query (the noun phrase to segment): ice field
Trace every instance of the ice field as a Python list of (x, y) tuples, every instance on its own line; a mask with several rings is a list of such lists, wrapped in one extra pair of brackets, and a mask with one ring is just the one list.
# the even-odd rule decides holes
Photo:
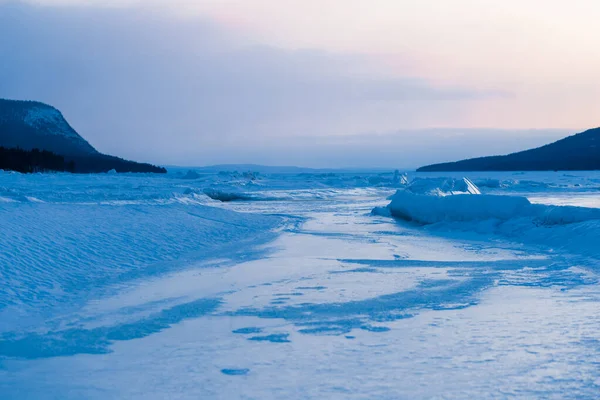
[(292, 173), (206, 173), (175, 169), (166, 175), (105, 174), (93, 175), (0, 173), (0, 399), (539, 399), (597, 399), (600, 395), (600, 173), (581, 172), (436, 174), (379, 172)]

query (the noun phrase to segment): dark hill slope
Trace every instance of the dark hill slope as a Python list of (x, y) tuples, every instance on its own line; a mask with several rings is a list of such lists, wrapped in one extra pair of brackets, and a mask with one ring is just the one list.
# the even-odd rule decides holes
[(42, 149), (66, 156), (86, 156), (99, 153), (69, 125), (60, 112), (53, 107), (42, 103), (30, 101), (17, 101), (0, 99), (0, 144), (6, 147), (18, 147), (28, 151), (34, 148)]
[[(33, 101), (20, 101), (0, 99), (0, 145), (8, 149), (17, 148), (29, 151), (35, 149), (50, 152), (57, 155), (63, 156), (66, 163), (74, 164), (74, 172), (88, 173), (105, 172), (114, 169), (118, 172), (166, 172), (165, 169), (148, 164), (138, 163), (100, 153), (75, 131), (64, 118), (60, 111), (50, 105)], [(25, 157), (30, 157), (25, 153), (12, 153), (14, 158), (16, 154), (21, 154)]]
[(537, 171), (560, 170), (600, 170), (600, 128), (595, 128), (560, 140), (556, 142), (537, 148), (502, 156), (493, 156), (469, 159), (455, 162), (436, 164), (418, 168), (418, 172), (487, 171)]

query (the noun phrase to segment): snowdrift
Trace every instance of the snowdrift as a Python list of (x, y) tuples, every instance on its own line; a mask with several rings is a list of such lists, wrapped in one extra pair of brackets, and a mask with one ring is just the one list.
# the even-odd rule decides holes
[(526, 197), (518, 196), (481, 194), (480, 190), (468, 178), (458, 179), (439, 179), (417, 179), (405, 189), (399, 190), (391, 198), (391, 203), (387, 206), (387, 210), (376, 209), (375, 212), (388, 214), (404, 220), (417, 222), (423, 224), (432, 224), (451, 221), (473, 221), (496, 220), (501, 222), (519, 218), (527, 218), (537, 225), (561, 225), (596, 220), (600, 220), (600, 209), (570, 206), (553, 206), (537, 204), (532, 204)]
[(408, 191), (398, 191), (392, 198), (388, 209), (392, 216), (406, 220), (426, 224), (431, 224), (444, 221), (467, 221), (493, 219), (507, 220), (514, 217), (527, 216), (531, 212), (532, 204), (524, 197), (460, 194), (444, 196), (438, 195), (427, 195), (415, 194)]
[(0, 212), (1, 217), (0, 254), (0, 278), (5, 284), (0, 286), (0, 333), (6, 328), (28, 323), (48, 309), (60, 309), (113, 285), (121, 285), (136, 279), (149, 277), (189, 267), (197, 262), (212, 259), (235, 259), (240, 250), (245, 258), (254, 251), (254, 246), (268, 242), (276, 236), (275, 230), (285, 222), (281, 217), (256, 213), (242, 213), (201, 204), (205, 196), (183, 195), (163, 177), (157, 177), (150, 181), (144, 176), (110, 175), (9, 175), (0, 184)]
[[(574, 206), (556, 206), (531, 203), (527, 198), (522, 196), (477, 194), (478, 190), (474, 191), (469, 180), (457, 180), (423, 179), (416, 180), (405, 189), (399, 190), (390, 198), (391, 202), (387, 207), (373, 209), (374, 214), (389, 216), (426, 225), (431, 229), (443, 231), (444, 233), (466, 231), (487, 234), (495, 234), (525, 243), (535, 243), (550, 249), (562, 249), (569, 252), (594, 258), (600, 258), (600, 251), (597, 244), (600, 233), (600, 209)], [(462, 187), (463, 191), (453, 190)]]
[(214, 200), (223, 202), (242, 201), (247, 201), (256, 200), (253, 196), (248, 194), (237, 192), (231, 192), (210, 188), (206, 188), (203, 192), (209, 197)]
[(279, 198), (266, 196), (254, 193), (247, 193), (235, 191), (230, 191), (221, 189), (209, 188), (203, 189), (203, 193), (212, 199), (223, 202), (246, 201), (271, 201), (280, 200)]

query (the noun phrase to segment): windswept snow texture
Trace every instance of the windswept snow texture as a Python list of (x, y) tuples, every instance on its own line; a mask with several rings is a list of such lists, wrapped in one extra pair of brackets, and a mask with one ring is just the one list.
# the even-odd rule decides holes
[(600, 173), (514, 173), (442, 174), (348, 171), (316, 173), (271, 169), (269, 173), (172, 169), (168, 175), (106, 174), (92, 175), (0, 173), (0, 379), (0, 399), (371, 399), (493, 399), (502, 398), (597, 399), (600, 392)]
[(104, 290), (107, 286), (126, 283), (134, 279), (188, 267), (190, 263), (211, 258), (235, 257), (244, 244), (264, 243), (275, 236), (273, 230), (282, 224), (283, 219), (275, 216), (241, 213), (209, 206), (202, 196), (177, 194), (173, 179), (167, 178), (162, 180), (151, 177), (119, 176), (110, 174), (90, 176), (51, 174), (53, 175), (27, 175), (4, 173), (0, 177), (1, 246), (0, 251), (0, 317), (3, 321), (18, 324), (28, 323), (29, 317), (44, 317), (51, 310), (72, 304), (91, 292)]

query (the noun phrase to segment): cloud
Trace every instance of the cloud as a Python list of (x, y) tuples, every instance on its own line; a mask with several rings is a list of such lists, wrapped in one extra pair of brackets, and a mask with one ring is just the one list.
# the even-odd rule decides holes
[[(298, 137), (316, 143), (318, 138), (423, 126), (452, 125), (467, 109), (470, 102), (503, 94), (453, 87), (438, 87), (424, 80), (393, 75), (361, 55), (336, 54), (315, 50), (285, 50), (261, 45), (231, 34), (213, 21), (197, 17), (183, 19), (139, 8), (47, 7), (0, 2), (0, 97), (43, 100), (59, 108), (79, 132), (101, 151), (156, 162), (202, 165), (207, 158), (214, 162), (254, 153), (253, 163), (271, 157), (273, 151), (292, 154)], [(222, 157), (215, 155), (213, 149), (218, 149)], [(310, 152), (310, 146), (304, 146), (303, 151)]]

